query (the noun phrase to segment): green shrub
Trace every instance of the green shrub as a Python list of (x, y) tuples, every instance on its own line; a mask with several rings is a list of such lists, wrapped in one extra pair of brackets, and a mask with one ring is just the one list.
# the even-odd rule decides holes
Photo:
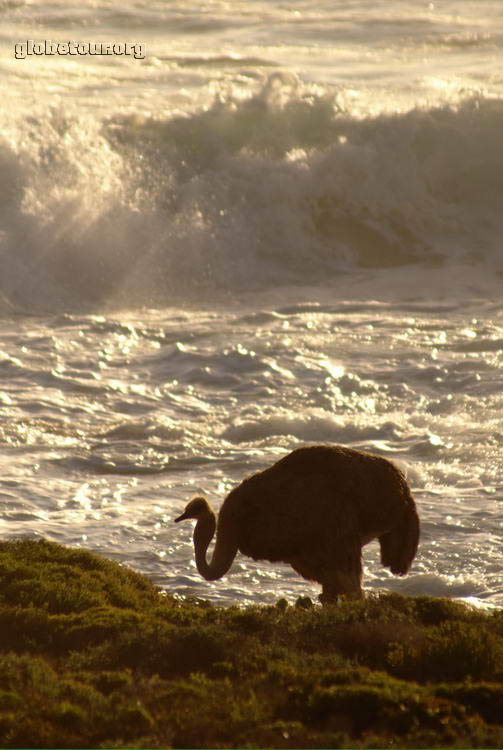
[(500, 724), (503, 720), (503, 685), (480, 683), (476, 684), (465, 683), (453, 685), (441, 685), (434, 690), (436, 695), (462, 705), (467, 709), (478, 713), (485, 721), (496, 724)]
[(420, 667), (423, 679), (434, 680), (495, 679), (503, 674), (503, 639), (480, 627), (462, 622), (446, 622), (433, 629), (427, 634)]
[(438, 625), (447, 621), (456, 621), (473, 622), (481, 619), (479, 613), (475, 610), (460, 602), (450, 599), (442, 599), (426, 596), (419, 596), (414, 598), (414, 604), (417, 617), (422, 624), (427, 625)]
[(49, 542), (0, 542), (0, 747), (279, 747), (502, 747), (503, 618), (500, 612), (485, 613), (452, 601), (392, 594), (370, 595), (364, 600), (341, 602), (337, 607), (290, 606), (283, 599), (278, 606), (218, 608), (200, 600), (180, 601), (159, 593), (144, 577), (83, 550), (70, 550)]

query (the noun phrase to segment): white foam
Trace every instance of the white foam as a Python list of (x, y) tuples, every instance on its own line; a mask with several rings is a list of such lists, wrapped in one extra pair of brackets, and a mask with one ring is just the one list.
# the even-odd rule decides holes
[(210, 110), (162, 120), (118, 120), (103, 133), (101, 123), (91, 117), (62, 116), (54, 112), (34, 118), (4, 145), (0, 162), (1, 179), (6, 187), (0, 210), (4, 218), (0, 249), (3, 265), (0, 292), (5, 305), (44, 310), (82, 305), (163, 303), (267, 288), (323, 280), (364, 289), (365, 279), (384, 269), (382, 288), (374, 287), (374, 294), (400, 291), (404, 297), (432, 284), (438, 297), (447, 292), (465, 272), (450, 269), (476, 266), (495, 280), (501, 267), (501, 201), (503, 193), (500, 129), (503, 101), (478, 97), (452, 105), (398, 114), (360, 117), (339, 108), (336, 96), (312, 93), (296, 78), (274, 74), (254, 96), (243, 99), (219, 98)]

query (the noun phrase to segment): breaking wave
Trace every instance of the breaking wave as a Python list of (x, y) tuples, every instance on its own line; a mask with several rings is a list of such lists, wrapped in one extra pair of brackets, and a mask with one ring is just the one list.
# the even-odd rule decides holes
[(451, 263), (498, 264), (501, 253), (503, 185), (503, 101), (474, 95), (457, 103), (393, 114), (365, 115), (350, 109), (342, 89), (329, 94), (303, 84), (291, 74), (272, 73), (255, 96), (242, 99), (232, 93), (218, 95), (210, 109), (164, 119), (112, 116), (104, 123), (52, 110), (6, 127), (0, 147), (0, 307), (29, 307), (36, 310), (108, 304), (166, 304), (212, 292), (230, 292), (331, 279), (358, 270), (419, 264), (432, 267)]

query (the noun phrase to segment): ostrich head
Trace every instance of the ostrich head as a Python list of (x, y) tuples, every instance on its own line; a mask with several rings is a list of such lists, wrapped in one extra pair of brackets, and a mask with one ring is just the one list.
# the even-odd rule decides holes
[(188, 519), (196, 519), (198, 520), (204, 517), (211, 514), (211, 510), (207, 500), (203, 497), (195, 497), (187, 504), (183, 513), (178, 518), (174, 519), (176, 523)]

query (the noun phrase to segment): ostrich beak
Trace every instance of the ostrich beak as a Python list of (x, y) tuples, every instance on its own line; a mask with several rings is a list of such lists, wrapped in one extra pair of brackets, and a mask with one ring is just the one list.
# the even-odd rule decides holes
[(177, 523), (190, 517), (186, 512), (184, 512), (178, 517), (174, 519), (174, 522)]

